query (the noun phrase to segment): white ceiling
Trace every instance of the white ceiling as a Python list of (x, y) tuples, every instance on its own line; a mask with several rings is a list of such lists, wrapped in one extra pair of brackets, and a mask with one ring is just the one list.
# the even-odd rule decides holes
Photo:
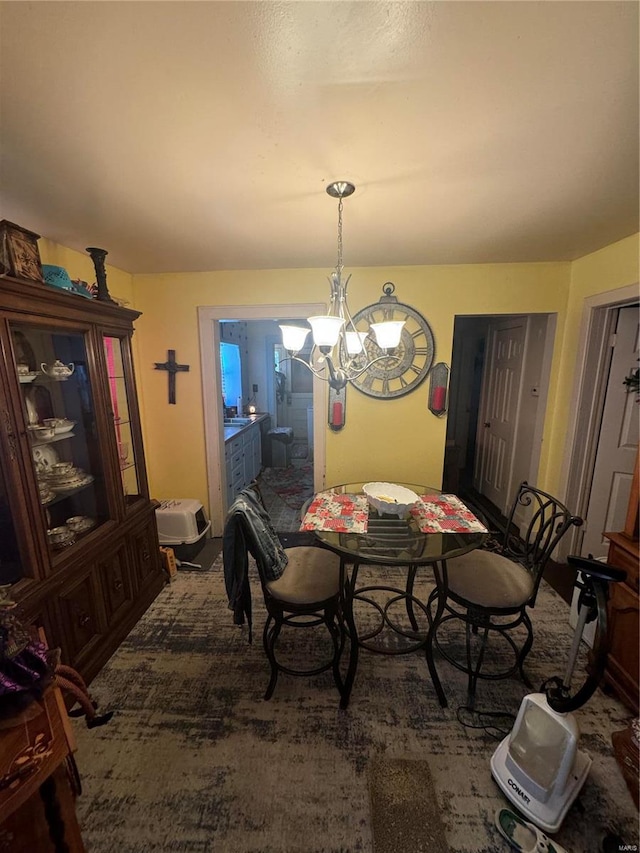
[(222, 269), (333, 267), (336, 261), (337, 202), (324, 194), (327, 183), (344, 178), (357, 184), (356, 193), (344, 203), (344, 266), (571, 260), (638, 231), (638, 2), (269, 2), (4, 2), (0, 3), (1, 216), (79, 251), (92, 244), (109, 250), (108, 262), (130, 272), (192, 271)]

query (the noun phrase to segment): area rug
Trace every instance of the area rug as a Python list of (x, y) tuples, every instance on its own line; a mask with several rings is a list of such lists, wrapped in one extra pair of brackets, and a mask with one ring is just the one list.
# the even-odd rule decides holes
[(373, 843), (375, 853), (397, 853), (404, 850), (413, 853), (450, 853), (428, 762), (424, 760), (375, 758), (367, 766), (367, 777), (370, 794)]
[[(263, 469), (258, 480), (261, 491), (267, 490), (273, 492), (284, 504), (293, 509), (298, 509), (314, 494), (313, 483), (313, 465), (298, 465), (285, 468), (269, 468)], [(265, 495), (264, 499), (268, 501), (268, 495)]]
[[(93, 853), (157, 853), (378, 853), (378, 830), (368, 783), (376, 761), (408, 760), (426, 763), (431, 779), (430, 806), (436, 805), (451, 853), (508, 853), (494, 825), (494, 813), (505, 801), (490, 775), (489, 762), (497, 742), (487, 729), (461, 725), (458, 709), (465, 701), (465, 678), (444, 661), (437, 664), (449, 701), (449, 708), (440, 708), (422, 654), (387, 656), (362, 651), (349, 707), (341, 711), (331, 674), (299, 679), (281, 674), (271, 701), (262, 700), (270, 672), (260, 640), (265, 613), (256, 575), (252, 575), (255, 639), (249, 646), (246, 626), (233, 625), (224, 590), (220, 557), (209, 572), (182, 572), (162, 592), (90, 687), (102, 708), (116, 711), (108, 725), (88, 730), (81, 720), (73, 720), (78, 743), (76, 757), (84, 787), (76, 805), (87, 850)], [(556, 838), (571, 853), (598, 853), (605, 833), (614, 831), (630, 844), (638, 844), (636, 811), (612, 752), (611, 732), (624, 728), (631, 714), (616, 701), (599, 692), (577, 713), (582, 731), (581, 745), (595, 761), (586, 784)], [(535, 684), (563, 669), (571, 636), (568, 606), (544, 582), (532, 616), (536, 637), (527, 668)], [(516, 679), (479, 685), (478, 706), (486, 710), (515, 713), (527, 688)], [(305, 661), (311, 659), (319, 639), (313, 630), (297, 630), (291, 644), (295, 655)], [(406, 580), (402, 569), (362, 567), (361, 578), (397, 586)], [(403, 822), (413, 838), (428, 838), (420, 810), (407, 808)], [(419, 572), (416, 590), (425, 599), (432, 583), (429, 571)], [(404, 781), (388, 773), (388, 797), (398, 800)], [(371, 626), (373, 608), (357, 615), (363, 630)], [(397, 853), (421, 849), (406, 846)]]

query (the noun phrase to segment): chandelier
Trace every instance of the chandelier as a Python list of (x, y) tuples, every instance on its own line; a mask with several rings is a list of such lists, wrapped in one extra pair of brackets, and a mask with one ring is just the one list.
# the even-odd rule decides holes
[[(330, 183), (325, 190), (331, 196), (338, 199), (338, 254), (336, 267), (329, 277), (330, 289), (330, 306), (328, 315), (307, 317), (308, 325), (281, 324), (283, 345), (289, 354), (288, 358), (304, 364), (313, 374), (326, 381), (335, 391), (339, 391), (370, 368), (375, 363), (393, 356), (393, 350), (399, 345), (404, 321), (388, 321), (370, 324), (366, 331), (358, 331), (352, 319), (347, 302), (347, 289), (351, 274), (343, 281), (343, 245), (342, 232), (343, 200), (355, 191), (355, 186), (348, 181)], [(375, 342), (384, 353), (380, 356), (368, 361), (364, 342), (368, 335), (375, 335)], [(313, 344), (307, 361), (299, 355), (305, 345), (310, 330), (312, 332)]]

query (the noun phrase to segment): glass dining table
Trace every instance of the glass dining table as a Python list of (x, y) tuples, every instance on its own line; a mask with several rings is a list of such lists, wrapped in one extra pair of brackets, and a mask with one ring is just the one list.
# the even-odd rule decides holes
[[(359, 648), (385, 655), (407, 654), (423, 649), (432, 681), (441, 705), (445, 708), (447, 701), (433, 659), (434, 632), (442, 615), (446, 593), (446, 561), (481, 547), (488, 537), (486, 528), (457, 497), (425, 485), (397, 483), (417, 494), (419, 500), (405, 517), (381, 513), (369, 504), (363, 491), (364, 481), (334, 486), (313, 496), (302, 522), (301, 530), (312, 530), (320, 543), (340, 556), (341, 586), (343, 593), (343, 613), (350, 641), (350, 652), (341, 707), (347, 707), (357, 669)], [(436, 584), (426, 601), (414, 593), (416, 574), (420, 566), (433, 567)], [(373, 608), (374, 626), (365, 618), (366, 626), (358, 630), (356, 611), (364, 608)], [(368, 567), (365, 584), (357, 584), (361, 567)], [(418, 621), (423, 615), (427, 619), (422, 627)]]

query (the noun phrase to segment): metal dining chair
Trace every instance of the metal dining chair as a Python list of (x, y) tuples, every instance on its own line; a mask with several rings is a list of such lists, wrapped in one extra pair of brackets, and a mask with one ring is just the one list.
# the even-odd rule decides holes
[[(249, 624), (249, 639), (251, 643), (251, 594), (249, 584), (249, 554), (255, 558), (267, 615), (263, 631), (263, 645), (271, 667), (271, 676), (264, 698), (268, 701), (273, 694), (280, 671), (293, 676), (313, 676), (331, 670), (341, 698), (347, 701), (344, 684), (339, 667), (346, 636), (341, 609), (340, 578), (340, 557), (323, 547), (307, 546), (283, 548), (257, 488), (253, 485), (239, 493), (229, 510), (223, 533), (223, 557), (225, 580), (230, 607), (234, 610), (234, 622), (242, 624), (246, 618)], [(282, 663), (276, 655), (277, 642), (283, 628), (311, 628), (324, 624), (330, 636), (332, 647), (331, 658), (315, 666), (298, 668)]]
[[(477, 549), (467, 554), (445, 561), (436, 569), (438, 583), (428, 599), (433, 644), (445, 659), (468, 676), (468, 704), (473, 707), (478, 679), (496, 680), (510, 677), (518, 671), (527, 686), (532, 686), (523, 669), (524, 662), (533, 645), (533, 626), (527, 611), (534, 607), (544, 569), (561, 539), (574, 526), (580, 526), (584, 520), (574, 515), (555, 497), (525, 482), (521, 483), (510, 511), (502, 540), (494, 550)], [(490, 645), (490, 636), (504, 637), (513, 654), (512, 663), (490, 671), (483, 667)], [(465, 652), (462, 661), (444, 639), (443, 625), (460, 619), (465, 625)], [(520, 646), (513, 632), (522, 624), (526, 632), (524, 642)], [(473, 635), (479, 635), (477, 642), (473, 642)], [(434, 605), (437, 613), (433, 618)]]

